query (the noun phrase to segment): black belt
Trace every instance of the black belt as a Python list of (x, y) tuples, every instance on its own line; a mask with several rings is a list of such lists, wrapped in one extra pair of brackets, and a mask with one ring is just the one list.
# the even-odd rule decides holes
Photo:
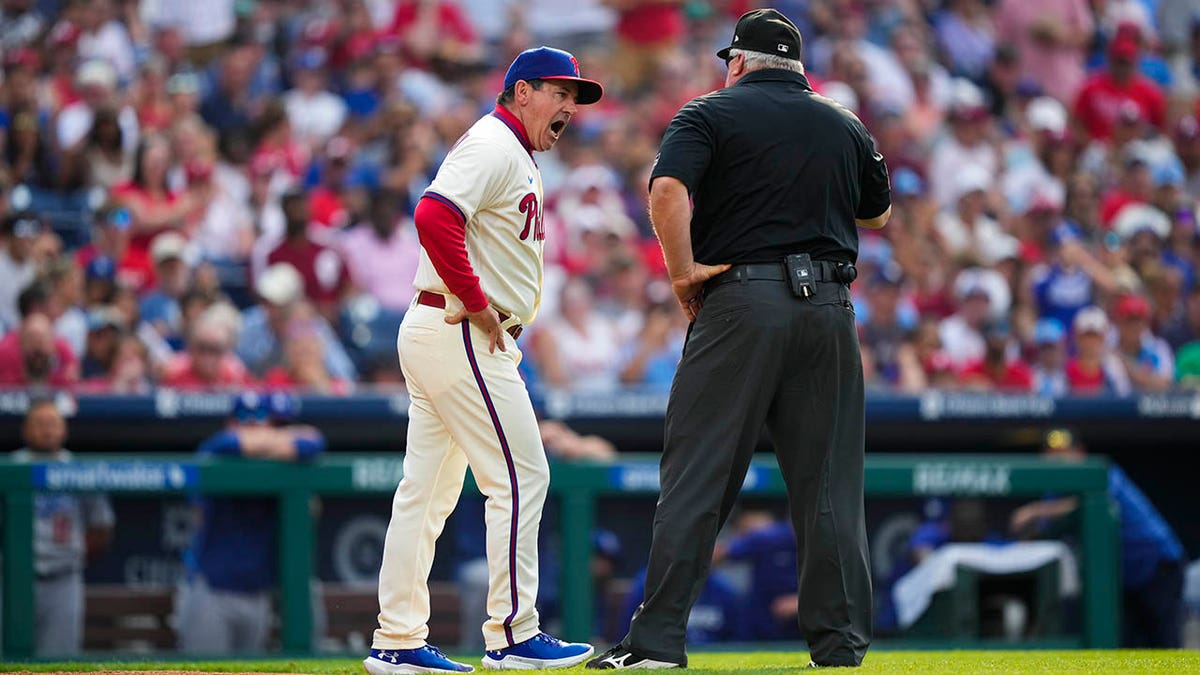
[[(737, 281), (759, 280), (788, 281), (784, 263), (778, 263), (752, 263), (735, 265), (728, 270), (713, 277), (706, 282), (706, 286), (714, 286)], [(813, 270), (817, 282), (831, 282), (849, 285), (856, 275), (853, 265), (822, 260), (813, 260)]]
[[(417, 302), (420, 304), (440, 309), (444, 309), (446, 306), (445, 296), (437, 293), (421, 290), (418, 295)], [(514, 324), (505, 330), (515, 341), (521, 334), (524, 327), (520, 324)], [(510, 317), (506, 314), (497, 310), (498, 316), (501, 322), (507, 321)]]

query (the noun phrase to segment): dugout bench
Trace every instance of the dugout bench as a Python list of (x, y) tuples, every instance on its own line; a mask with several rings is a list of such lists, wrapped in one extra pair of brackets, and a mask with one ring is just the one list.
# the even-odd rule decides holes
[[(121, 653), (169, 652), (176, 648), (176, 633), (171, 623), (176, 590), (173, 586), (132, 587), (122, 584), (97, 584), (86, 586), (85, 594), (84, 647), (85, 651), (103, 651)], [(376, 588), (334, 583), (322, 583), (320, 591), (326, 622), (325, 636), (337, 644), (349, 644), (355, 641), (369, 643), (377, 622), (379, 609)], [(456, 584), (449, 582), (430, 582), (430, 601), (434, 611), (429, 625), (431, 642), (442, 644), (456, 644), (460, 641), (459, 598)]]
[[(129, 494), (193, 494), (275, 496), (279, 502), (281, 644), (286, 655), (312, 654), (309, 581), (313, 570), (313, 519), (308, 502), (313, 495), (391, 495), (402, 474), (401, 454), (368, 455), (328, 455), (311, 464), (287, 464), (237, 459), (203, 459), (194, 455), (145, 457), (90, 455), (88, 459), (71, 463), (27, 464), (0, 461), (0, 495), (3, 499), (3, 658), (29, 658), (33, 645), (33, 530), (33, 495), (35, 491), (103, 492)], [(916, 456), (868, 456), (866, 470), (867, 497), (966, 495), (986, 497), (1037, 497), (1047, 493), (1080, 495), (1083, 632), (1078, 639), (1055, 646), (1109, 648), (1117, 646), (1119, 619), (1118, 531), (1107, 493), (1107, 460), (1094, 456), (1079, 464), (1052, 463), (1033, 456), (993, 455)], [(651, 497), (658, 493), (658, 457), (642, 456), (611, 463), (552, 463), (551, 495), (559, 500), (563, 570), (587, 571), (597, 498), (614, 496)], [(592, 634), (593, 590), (568, 572), (563, 574), (561, 597), (566, 640), (587, 640)], [(742, 489), (747, 496), (783, 496), (786, 492), (773, 456), (755, 458)]]

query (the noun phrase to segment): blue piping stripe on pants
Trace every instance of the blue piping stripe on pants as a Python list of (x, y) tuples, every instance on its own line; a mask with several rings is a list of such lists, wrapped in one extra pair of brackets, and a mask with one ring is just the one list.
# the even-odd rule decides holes
[(517, 579), (516, 580), (517, 557), (516, 546), (519, 515), (519, 498), (518, 485), (514, 461), (501, 423), (476, 360), (470, 334), (470, 321), (463, 320), (462, 325), (464, 345), (471, 368), (495, 429), (505, 458), (512, 490), (512, 513), (510, 521), (509, 552), (509, 572), (510, 594), (512, 608), (510, 613), (503, 622), (505, 635), (510, 647), (513, 643), (511, 624), (518, 610)]

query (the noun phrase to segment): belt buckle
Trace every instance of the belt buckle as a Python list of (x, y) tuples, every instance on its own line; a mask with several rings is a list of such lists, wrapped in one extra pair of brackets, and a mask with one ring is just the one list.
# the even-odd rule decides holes
[[(497, 310), (497, 315), (500, 320), (502, 329), (510, 335), (515, 340), (520, 336), (523, 330), (522, 324), (513, 316)], [(506, 327), (503, 324), (511, 320), (514, 320), (512, 324)]]

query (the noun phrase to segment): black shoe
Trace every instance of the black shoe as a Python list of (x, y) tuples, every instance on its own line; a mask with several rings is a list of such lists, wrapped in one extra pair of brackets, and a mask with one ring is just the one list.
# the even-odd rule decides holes
[(681, 668), (684, 664), (656, 660), (641, 656), (619, 644), (618, 644), (587, 662), (586, 668), (591, 669), (662, 669)]

